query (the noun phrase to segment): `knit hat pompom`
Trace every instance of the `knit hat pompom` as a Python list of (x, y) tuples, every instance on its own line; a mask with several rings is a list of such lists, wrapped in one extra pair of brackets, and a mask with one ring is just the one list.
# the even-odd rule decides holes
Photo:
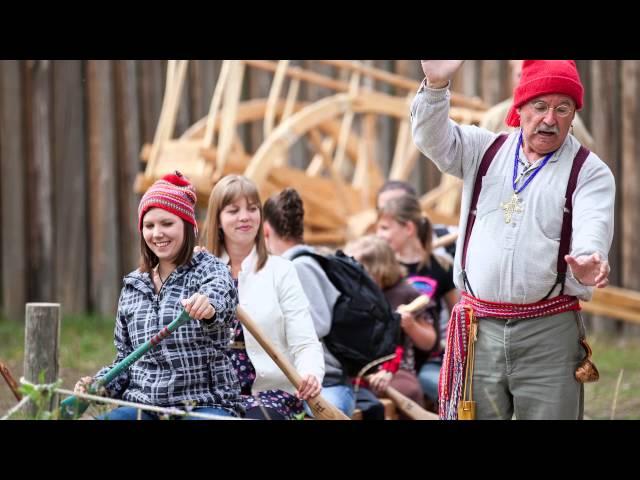
[(174, 173), (163, 176), (162, 179), (173, 184), (177, 186), (189, 186), (190, 184), (189, 182), (177, 169)]

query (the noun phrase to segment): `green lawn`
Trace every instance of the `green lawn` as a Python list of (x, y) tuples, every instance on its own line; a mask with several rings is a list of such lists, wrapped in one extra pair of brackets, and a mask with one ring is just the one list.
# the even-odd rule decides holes
[[(593, 337), (589, 340), (593, 351), (593, 359), (600, 373), (600, 380), (595, 383), (585, 384), (585, 414), (591, 419), (611, 419), (615, 396), (617, 390), (617, 400), (613, 419), (640, 419), (640, 338), (626, 338), (615, 339), (603, 337)], [(622, 374), (619, 386), (617, 381)]]
[[(592, 419), (611, 419), (615, 394), (617, 390), (617, 398), (614, 419), (640, 419), (640, 338), (622, 338), (618, 339), (590, 336), (589, 341), (593, 350), (593, 359), (600, 372), (600, 381), (585, 385), (585, 417)], [(99, 368), (111, 362), (115, 355), (113, 340), (114, 319), (94, 316), (64, 317), (61, 328), (60, 373), (64, 388), (72, 388), (79, 377), (95, 373)], [(0, 361), (5, 362), (17, 381), (22, 374), (24, 339), (24, 326), (20, 324), (0, 319)], [(7, 385), (0, 377), (0, 416), (4, 415), (16, 402)], [(618, 378), (622, 370), (622, 378), (618, 389)]]
[[(62, 387), (72, 389), (78, 379), (82, 376), (94, 374), (99, 368), (112, 362), (115, 357), (115, 349), (113, 342), (114, 319), (95, 316), (64, 317), (61, 326), (59, 377), (64, 381)], [(24, 330), (23, 324), (0, 319), (0, 360), (8, 366), (14, 378), (18, 381), (23, 372)], [(4, 415), (8, 409), (15, 405), (16, 399), (0, 376), (0, 416)]]

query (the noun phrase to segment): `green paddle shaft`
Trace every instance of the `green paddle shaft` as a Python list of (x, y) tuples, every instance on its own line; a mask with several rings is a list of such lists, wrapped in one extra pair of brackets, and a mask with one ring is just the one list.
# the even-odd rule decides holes
[[(140, 358), (147, 352), (158, 344), (182, 325), (187, 322), (190, 318), (184, 309), (181, 314), (177, 318), (148, 341), (136, 349), (110, 370), (108, 373), (88, 387), (87, 393), (92, 394), (97, 393), (100, 387), (108, 384)], [(75, 396), (70, 396), (60, 403), (60, 419), (76, 419), (82, 415), (88, 407), (89, 403)]]

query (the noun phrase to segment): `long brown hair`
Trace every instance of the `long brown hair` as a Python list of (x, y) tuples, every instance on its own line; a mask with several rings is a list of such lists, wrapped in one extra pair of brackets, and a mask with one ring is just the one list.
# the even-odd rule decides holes
[(223, 254), (224, 245), (224, 234), (220, 222), (220, 212), (228, 205), (240, 198), (244, 197), (249, 204), (255, 204), (259, 208), (260, 218), (258, 230), (255, 241), (258, 257), (256, 271), (262, 269), (268, 259), (268, 255), (262, 223), (263, 215), (263, 209), (258, 190), (255, 184), (244, 176), (236, 175), (227, 175), (217, 182), (210, 195), (205, 223), (203, 231), (204, 242), (207, 249), (219, 258)]
[[(190, 262), (192, 258), (194, 248), (196, 244), (196, 237), (193, 225), (180, 218), (183, 224), (184, 234), (183, 243), (173, 263), (178, 267), (186, 264)], [(160, 263), (158, 258), (149, 247), (146, 242), (141, 231), (140, 234), (140, 242), (141, 252), (139, 268), (142, 273), (149, 273)]]

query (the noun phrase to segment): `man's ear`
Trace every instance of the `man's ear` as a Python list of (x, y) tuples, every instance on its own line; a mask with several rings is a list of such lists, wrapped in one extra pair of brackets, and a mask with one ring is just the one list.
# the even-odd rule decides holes
[(266, 240), (270, 236), (271, 232), (271, 228), (270, 224), (266, 221), (264, 221), (263, 224), (263, 231), (265, 239)]

